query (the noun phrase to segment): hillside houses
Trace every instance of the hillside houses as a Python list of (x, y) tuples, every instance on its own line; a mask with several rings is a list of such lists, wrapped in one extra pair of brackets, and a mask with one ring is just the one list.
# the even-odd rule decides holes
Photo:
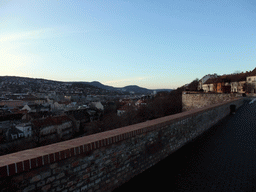
[[(78, 104), (77, 102), (71, 102), (70, 99), (59, 101), (48, 99), (38, 99), (37, 97), (33, 96), (28, 99), (27, 95), (21, 94), (16, 94), (16, 95), (3, 98), (5, 100), (0, 100), (0, 121), (6, 120), (11, 121), (10, 126), (4, 129), (4, 133), (5, 141), (9, 142), (17, 139), (31, 137), (35, 137), (35, 129), (29, 129), (29, 127), (41, 129), (40, 136), (58, 135), (59, 138), (70, 138), (74, 132), (76, 128), (84, 130), (86, 123), (98, 120), (103, 113), (103, 106), (100, 102), (92, 103), (92, 106), (95, 106), (95, 109), (86, 108), (86, 115), (80, 115), (75, 114), (74, 117), (64, 114), (67, 112), (73, 110), (77, 110), (83, 103)], [(102, 112), (98, 112), (98, 108), (102, 110)], [(68, 122), (64, 122), (66, 121), (68, 117)], [(66, 115), (66, 118), (62, 117)], [(53, 138), (52, 136), (49, 138)]]
[(127, 112), (127, 111), (132, 110), (132, 109), (137, 110), (141, 107), (146, 106), (148, 103), (148, 99), (144, 99), (147, 97), (142, 97), (139, 99), (133, 99), (135, 100), (129, 99), (125, 99), (119, 100), (119, 104), (121, 105), (117, 110), (117, 115), (120, 116)]
[(44, 118), (40, 119), (32, 120), (31, 125), (32, 123), (32, 128), (35, 133), (35, 136), (39, 137), (41, 136), (45, 136), (57, 133), (58, 134), (60, 138), (67, 136), (67, 137), (71, 135), (72, 133), (73, 126), (72, 121), (68, 116), (64, 115), (60, 116), (57, 116)]
[(74, 123), (74, 128), (78, 131), (83, 132), (86, 127), (86, 124), (90, 122), (92, 122), (93, 119), (92, 119), (90, 115), (87, 111), (87, 109), (80, 109), (78, 110), (74, 110), (66, 111), (65, 114), (67, 114), (69, 117)]
[(121, 106), (121, 107), (117, 109), (117, 115), (120, 116), (127, 112), (131, 107), (128, 105), (123, 105), (125, 106)]
[[(207, 79), (201, 86), (205, 93), (206, 92), (225, 93), (247, 93), (245, 92), (251, 93), (255, 93), (256, 91), (256, 68), (252, 71), (243, 73), (233, 74), (218, 76), (212, 76)], [(250, 87), (250, 90), (247, 89), (247, 87)]]
[(135, 104), (136, 107), (139, 107), (147, 105), (147, 101), (145, 100), (140, 99), (136, 101)]
[[(67, 83), (38, 79), (11, 77), (5, 77), (0, 77), (0, 143), (3, 145), (13, 145), (19, 143), (37, 144), (44, 145), (48, 143), (64, 140), (86, 134), (91, 134), (98, 131), (98, 121), (103, 121), (103, 116), (107, 116), (108, 114), (117, 112), (117, 108), (122, 105), (115, 105), (119, 99), (123, 99), (122, 104), (126, 104), (131, 107), (138, 107), (147, 104), (141, 100), (134, 104), (142, 95), (130, 95), (125, 93), (107, 90), (80, 83)], [(112, 105), (108, 105), (109, 101)], [(39, 140), (34, 139), (39, 137)]]

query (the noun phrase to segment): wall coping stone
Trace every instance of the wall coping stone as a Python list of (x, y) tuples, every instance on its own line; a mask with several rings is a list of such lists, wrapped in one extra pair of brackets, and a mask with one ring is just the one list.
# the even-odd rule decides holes
[(194, 109), (180, 113), (155, 119), (140, 123), (103, 132), (69, 140), (36, 148), (21, 151), (1, 156), (0, 157), (0, 178), (17, 174), (26, 171), (28, 171), (34, 168), (49, 164), (81, 154), (89, 152), (96, 149), (116, 143), (135, 136), (141, 134), (152, 131), (161, 127), (169, 125), (176, 121), (180, 119), (184, 119), (214, 108), (243, 99), (241, 98), (235, 98), (233, 100), (200, 108)]

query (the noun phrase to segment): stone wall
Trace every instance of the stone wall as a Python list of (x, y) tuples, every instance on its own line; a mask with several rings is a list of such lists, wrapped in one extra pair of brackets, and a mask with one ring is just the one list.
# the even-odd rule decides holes
[(0, 191), (60, 191), (64, 192), (73, 191), (111, 191), (138, 174), (149, 168), (181, 147), (192, 139), (208, 129), (230, 113), (230, 105), (235, 105), (239, 108), (243, 103), (242, 98), (231, 101), (185, 112), (141, 123), (75, 139), (33, 149), (18, 152), (0, 157)]
[(209, 106), (213, 104), (215, 104), (233, 100), (234, 99), (243, 95), (241, 94), (237, 94), (233, 93), (231, 94), (213, 93), (197, 93), (183, 92), (182, 97), (182, 109), (183, 111), (187, 111), (195, 108), (199, 108)]

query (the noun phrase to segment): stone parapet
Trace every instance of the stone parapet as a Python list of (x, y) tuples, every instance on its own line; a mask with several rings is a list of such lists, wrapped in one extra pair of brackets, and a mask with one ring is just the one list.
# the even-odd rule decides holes
[(197, 108), (200, 108), (208, 106), (219, 103), (228, 102), (226, 101), (231, 101), (237, 98), (241, 98), (242, 96), (242, 94), (238, 93), (225, 94), (221, 93), (207, 93), (189, 92), (183, 92), (182, 97), (182, 111), (186, 111)]
[(230, 105), (235, 105), (238, 109), (243, 103), (243, 99), (234, 99), (234, 100), (197, 109), (192, 110), (177, 114), (113, 130), (74, 139), (37, 148), (26, 150), (11, 154), (5, 155), (0, 157), (0, 191), (100, 191), (111, 191), (136, 175), (149, 168), (175, 151), (208, 129), (230, 113)]

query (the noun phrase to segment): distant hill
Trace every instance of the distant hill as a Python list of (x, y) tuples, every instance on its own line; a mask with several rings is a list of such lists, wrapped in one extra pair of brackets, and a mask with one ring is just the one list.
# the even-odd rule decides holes
[(140, 87), (136, 85), (131, 85), (123, 87), (120, 88), (111, 86), (105, 85), (97, 81), (92, 81), (94, 82), (83, 82), (83, 83), (87, 84), (103, 89), (114, 91), (128, 92), (130, 92), (128, 93), (133, 92), (137, 94), (149, 94), (155, 91), (158, 92), (162, 91), (166, 91), (169, 92), (173, 90), (174, 89), (148, 89), (141, 87)]
[(136, 85), (129, 85), (131, 86), (126, 86), (120, 89), (123, 91), (138, 93), (145, 94), (149, 94), (153, 92), (154, 91), (144, 88), (140, 87)]
[(73, 82), (64, 82), (60, 81), (50, 80), (39, 78), (33, 78), (13, 76), (0, 76), (0, 83), (2, 83), (1, 87), (2, 91), (6, 91), (12, 87), (12, 92), (39, 92), (43, 91), (72, 92), (82, 92), (88, 94), (109, 94), (110, 92), (113, 94), (119, 94), (117, 93), (126, 94), (132, 93), (137, 94), (150, 94), (154, 92), (165, 91), (172, 91), (172, 89), (149, 89), (137, 86), (138, 85), (131, 85), (123, 87), (116, 87), (105, 85), (97, 81), (89, 82), (83, 82), (79, 81)]
[(92, 81), (94, 82), (84, 82), (86, 83), (99, 88), (110, 90), (114, 90), (117, 89), (111, 86), (104, 85), (101, 83), (97, 81)]
[(120, 92), (103, 89), (86, 83), (76, 82), (66, 82), (50, 80), (34, 78), (23, 77), (13, 76), (0, 76), (0, 94), (8, 92), (11, 93), (49, 93), (51, 92), (60, 95), (67, 94), (71, 94), (98, 95), (115, 95), (120, 94)]

